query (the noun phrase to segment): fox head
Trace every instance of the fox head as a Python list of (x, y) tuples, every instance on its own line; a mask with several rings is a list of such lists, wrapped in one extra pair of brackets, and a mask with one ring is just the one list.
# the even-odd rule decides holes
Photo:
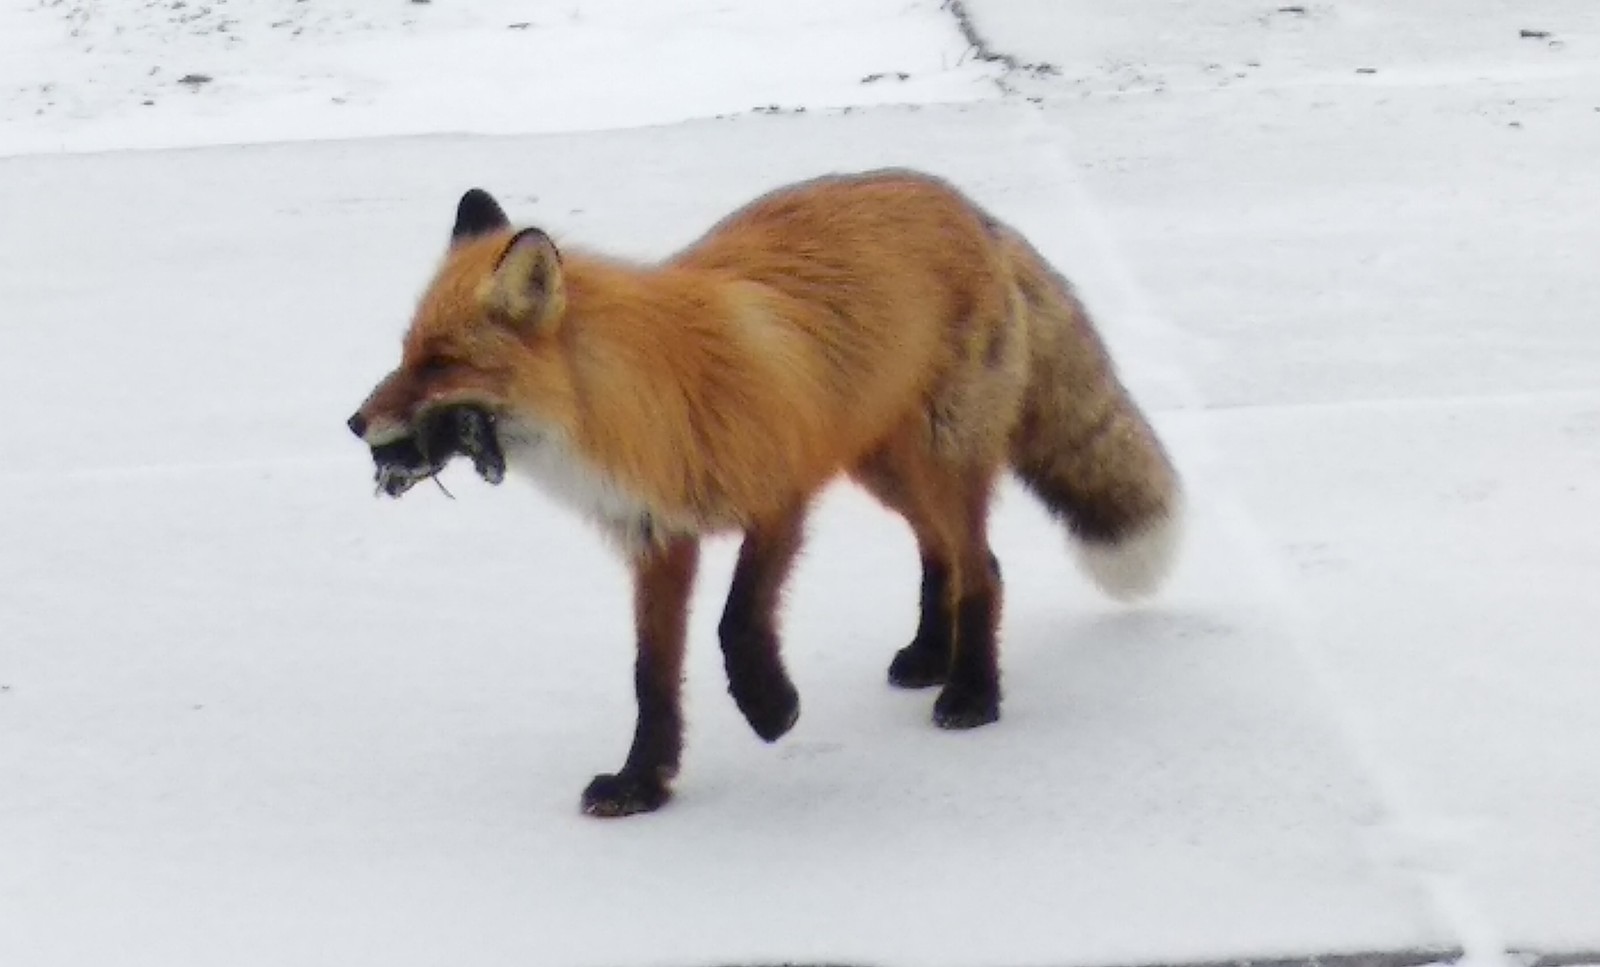
[(431, 283), (422, 295), (404, 340), (399, 364), (376, 385), (347, 423), (349, 430), (371, 447), (379, 489), (394, 497), (439, 472), (454, 455), (466, 455), (485, 479), (498, 484), (504, 475), (503, 434), (508, 423), (521, 427), (531, 412), (542, 427), (560, 430), (570, 419), (571, 388), (557, 343), (566, 302), (561, 255), (550, 238), (538, 228), (515, 230), (495, 198), (476, 187), (460, 198), (447, 251)]

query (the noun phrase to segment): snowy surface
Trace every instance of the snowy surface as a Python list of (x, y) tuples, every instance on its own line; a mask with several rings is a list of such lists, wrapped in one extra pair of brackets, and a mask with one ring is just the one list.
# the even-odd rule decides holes
[[(1410, 836), (1413, 863), (1441, 879), (1458, 934), (1473, 930), (1482, 943), (1534, 949), (1600, 947), (1600, 605), (1592, 591), (1600, 560), (1600, 330), (1594, 326), (1600, 242), (1600, 9), (1589, 3), (1472, 4), (1472, 16), (1447, 16), (1462, 4), (1310, 4), (1304, 19), (1221, 2), (1144, 46), (1141, 62), (1117, 39), (1103, 53), (1152, 79), (1141, 88), (1109, 73), (1046, 105), (1045, 127), (1085, 169), (1084, 182), (1146, 299), (1198, 346), (1186, 373), (1219, 466), (1232, 480), (1305, 628), (1312, 657), (1340, 702), (1347, 730)], [(1057, 32), (1052, 50), (1026, 2), (993, 5), (985, 29), (1032, 59), (1064, 61), (1084, 34)], [(1247, 77), (1204, 80), (1219, 61)], [(1068, 4), (1091, 23), (1096, 16), (1087, 4)], [(1172, 7), (1141, 1), (1143, 13)]]
[(833, 108), (854, 105), (972, 100), (993, 94), (993, 67), (964, 57), (966, 47), (936, 0), (670, 0), (564, 0), (534, 4), (512, 0), (390, 0), (10, 0), (0, 8), (0, 153), (448, 133), (523, 133), (650, 125), (761, 108)]
[[(1074, 1), (1046, 20), (1025, 0), (968, 1), (986, 34), (1062, 75), (1025, 80), (1037, 108), (960, 69), (989, 102), (705, 120), (628, 131), (602, 83), (569, 86), (576, 132), (322, 142), (324, 115), (241, 88), (229, 107), (275, 146), (0, 159), (0, 396), (9, 461), (0, 474), (0, 963), (37, 965), (867, 962), (886, 965), (1077, 965), (1464, 945), (1473, 952), (1600, 949), (1600, 668), (1593, 629), (1600, 620), (1600, 349), (1592, 255), (1600, 241), (1600, 86), (1588, 4), (1545, 4), (1560, 49), (1487, 30), (1512, 7), (1474, 0), (1475, 18), (1433, 11), (1371, 33), (1381, 73), (1356, 76), (1355, 5), (1313, 6), (1267, 49), (1249, 42), (1247, 6), (1132, 3), (1124, 23)], [(1190, 550), (1161, 600), (1130, 611), (1096, 597), (1037, 508), (1007, 491), (995, 527), (1007, 575), (1005, 719), (970, 736), (939, 733), (927, 721), (932, 695), (891, 692), (882, 670), (914, 626), (915, 552), (903, 528), (852, 489), (835, 489), (819, 510), (788, 608), (788, 655), (804, 704), (798, 729), (773, 748), (751, 737), (724, 692), (713, 630), (734, 547), (719, 541), (704, 565), (692, 630), (688, 748), (675, 802), (660, 814), (605, 824), (578, 815), (577, 794), (592, 773), (618, 765), (633, 725), (625, 575), (596, 539), (534, 492), (446, 474), (457, 501), (425, 488), (396, 503), (371, 499), (369, 463), (341, 422), (383, 369), (462, 187), (495, 188), (518, 218), (631, 255), (661, 254), (752, 193), (817, 171), (893, 162), (940, 170), (1027, 231), (1078, 281), (1191, 480), (1195, 519)], [(178, 110), (156, 122), (109, 102), (51, 121), (50, 136), (81, 148), (232, 141), (249, 132)], [(852, 16), (926, 66), (962, 52), (934, 10), (819, 6), (846, 33)], [(815, 58), (791, 96), (878, 95)], [(1207, 82), (1206, 63), (1230, 59), (1280, 73), (1271, 83)], [(1448, 83), (1379, 84), (1412, 51)], [(492, 4), (412, 6), (486, 32)], [(0, 144), (35, 152), (44, 121), (12, 116)], [(1187, 83), (1124, 90), (1126, 64)], [(1401, 28), (1419, 22), (1456, 39), (1408, 46)], [(311, 31), (343, 72), (342, 33)], [(266, 54), (236, 63), (241, 76), (281, 68)], [(395, 119), (373, 105), (346, 134)], [(422, 96), (397, 80), (374, 105)], [(670, 70), (659, 85), (718, 84)], [(722, 112), (663, 98), (682, 117)], [(751, 13), (750, 32), (793, 28)]]

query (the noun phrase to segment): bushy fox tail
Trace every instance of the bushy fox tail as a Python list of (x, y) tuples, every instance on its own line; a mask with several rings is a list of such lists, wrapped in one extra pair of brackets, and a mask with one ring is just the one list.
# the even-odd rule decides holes
[(1066, 524), (1076, 541), (1080, 563), (1103, 592), (1119, 600), (1131, 600), (1155, 591), (1166, 577), (1176, 555), (1182, 528), (1182, 487), (1177, 472), (1157, 436), (1119, 378), (1107, 350), (1071, 286), (1018, 233), (1006, 231), (1004, 243), (1027, 316), (1031, 361), (1021, 420), (1011, 442), (1011, 465), (1026, 487)]

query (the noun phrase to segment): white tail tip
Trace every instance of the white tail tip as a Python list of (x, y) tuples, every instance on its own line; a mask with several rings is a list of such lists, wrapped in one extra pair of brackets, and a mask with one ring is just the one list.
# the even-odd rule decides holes
[(1113, 544), (1078, 544), (1078, 559), (1096, 585), (1109, 596), (1118, 601), (1129, 602), (1149, 595), (1160, 587), (1173, 567), (1183, 530), (1183, 514), (1181, 505), (1176, 505), (1166, 514), (1153, 520), (1131, 535)]

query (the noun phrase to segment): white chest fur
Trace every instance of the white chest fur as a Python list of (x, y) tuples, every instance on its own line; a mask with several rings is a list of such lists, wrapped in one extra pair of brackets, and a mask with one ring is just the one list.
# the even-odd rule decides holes
[(534, 483), (551, 498), (596, 524), (620, 545), (625, 552), (634, 553), (658, 536), (662, 523), (645, 504), (603, 473), (559, 435), (534, 428), (503, 424), (500, 428), (500, 442), (510, 470)]

